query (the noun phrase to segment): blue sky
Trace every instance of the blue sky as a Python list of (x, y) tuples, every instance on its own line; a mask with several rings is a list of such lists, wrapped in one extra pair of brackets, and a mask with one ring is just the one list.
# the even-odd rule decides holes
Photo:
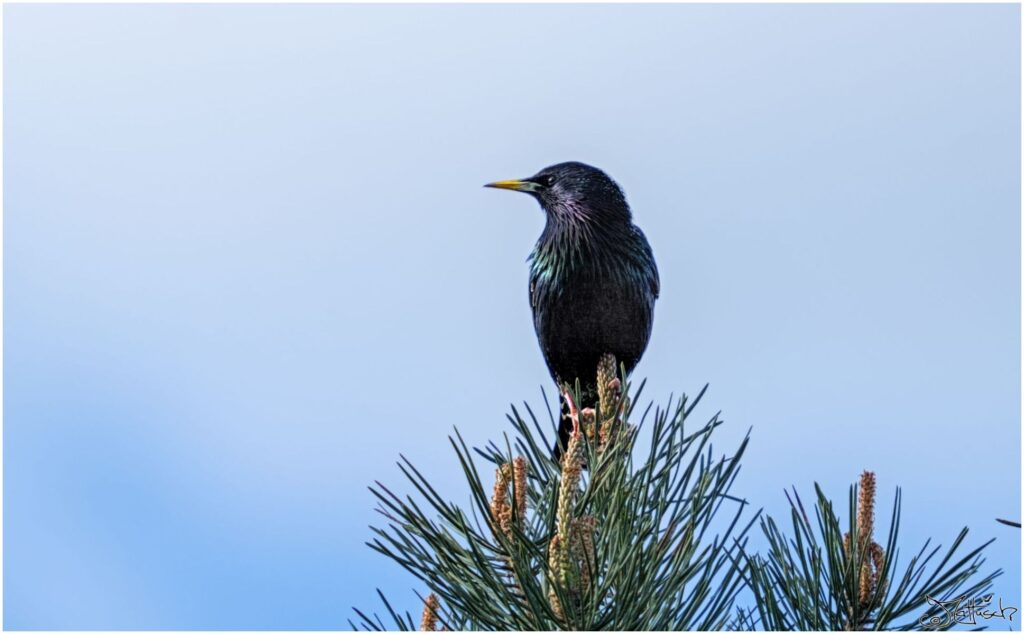
[(11, 5), (4, 7), (4, 619), (5, 628), (341, 628), (355, 606), (376, 609), (375, 586), (412, 609), (417, 582), (363, 545), (375, 520), (367, 485), (377, 479), (401, 488), (395, 460), (402, 451), (457, 500), (466, 497), (445, 438), (454, 424), (477, 445), (504, 433), (506, 405), (526, 399), (536, 406), (548, 379), (530, 322), (525, 259), (542, 227), (543, 215), (529, 198), (480, 186), (568, 159), (593, 163), (618, 179), (654, 249), (663, 280), (651, 344), (636, 372), (655, 401), (711, 384), (700, 414), (724, 413), (718, 447), (732, 448), (751, 426), (753, 438), (735, 491), (778, 516), (790, 485), (810, 495), (815, 480), (839, 500), (863, 468), (877, 472), (882, 509), (899, 485), (904, 490), (903, 547), (915, 551), (928, 536), (946, 545), (967, 524), (972, 545), (995, 536), (988, 565), (1007, 570), (995, 589), (1009, 604), (1020, 605), (1020, 532), (994, 523), (994, 517), (1020, 518), (1020, 23), (1018, 5), (562, 6)]

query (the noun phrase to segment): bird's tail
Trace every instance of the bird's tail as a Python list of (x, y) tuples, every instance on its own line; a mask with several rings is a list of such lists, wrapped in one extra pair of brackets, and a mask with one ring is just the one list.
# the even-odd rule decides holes
[(556, 463), (560, 463), (571, 434), (573, 427), (568, 404), (566, 400), (562, 397), (561, 402), (561, 412), (559, 422), (558, 434), (552, 452), (553, 459)]

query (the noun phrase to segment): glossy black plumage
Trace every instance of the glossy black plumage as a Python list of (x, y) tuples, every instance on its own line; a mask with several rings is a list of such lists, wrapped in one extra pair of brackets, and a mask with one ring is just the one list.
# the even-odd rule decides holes
[[(489, 186), (528, 192), (537, 199), (547, 216), (545, 227), (530, 257), (529, 294), (536, 334), (551, 375), (559, 386), (579, 380), (582, 390), (580, 408), (596, 405), (596, 371), (599, 358), (610, 352), (630, 373), (642, 356), (652, 332), (654, 303), (659, 293), (659, 276), (651, 249), (643, 233), (633, 223), (630, 209), (619, 186), (601, 170), (575, 161), (547, 167), (528, 179), (493, 183)], [(557, 456), (571, 431), (571, 422), (562, 417), (555, 452)]]

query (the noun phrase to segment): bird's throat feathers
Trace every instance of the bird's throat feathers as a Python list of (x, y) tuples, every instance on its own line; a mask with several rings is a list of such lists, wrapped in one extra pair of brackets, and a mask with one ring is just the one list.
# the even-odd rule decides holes
[(628, 256), (634, 248), (635, 232), (628, 207), (623, 200), (612, 210), (577, 203), (573, 201), (561, 201), (554, 210), (545, 208), (547, 218), (545, 227), (530, 256), (531, 266), (539, 275), (559, 277), (581, 266), (601, 268), (603, 263), (610, 263), (622, 256)]

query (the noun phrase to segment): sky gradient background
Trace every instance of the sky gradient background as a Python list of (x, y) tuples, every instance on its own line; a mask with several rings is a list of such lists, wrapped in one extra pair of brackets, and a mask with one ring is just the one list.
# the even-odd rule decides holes
[(928, 536), (945, 545), (967, 524), (970, 546), (996, 536), (988, 566), (1006, 569), (995, 590), (1008, 604), (1020, 606), (1020, 531), (994, 523), (994, 517), (1020, 518), (1020, 39), (1018, 6), (358, 6), (4, 6), (4, 627), (9, 628), (342, 628), (355, 606), (378, 610), (375, 586), (415, 610), (414, 579), (363, 545), (376, 518), (367, 485), (375, 479), (403, 489), (394, 460), (403, 451), (455, 499), (467, 500), (445, 437), (456, 424), (475, 445), (500, 436), (509, 401), (540, 403), (538, 386), (549, 382), (528, 314), (526, 259), (544, 219), (529, 197), (480, 187), (568, 159), (601, 166), (622, 184), (657, 257), (663, 284), (650, 348), (634, 375), (648, 378), (648, 399), (712, 385), (697, 415), (724, 414), (716, 447), (731, 450), (750, 426), (753, 438), (734, 492), (779, 516), (791, 484), (809, 497), (815, 480), (838, 500), (865, 467), (877, 471), (883, 525), (897, 484), (904, 488), (903, 549), (914, 552)]

